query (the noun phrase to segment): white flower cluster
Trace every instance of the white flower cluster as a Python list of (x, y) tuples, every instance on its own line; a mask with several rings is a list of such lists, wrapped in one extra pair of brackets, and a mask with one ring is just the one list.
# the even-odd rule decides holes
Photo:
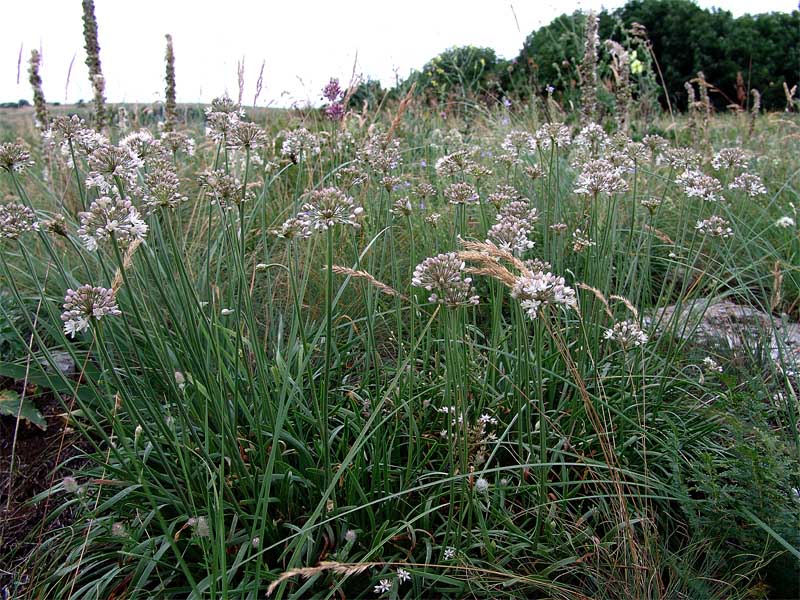
[(726, 220), (716, 215), (707, 219), (698, 221), (695, 228), (698, 232), (714, 237), (729, 238), (733, 236), (733, 230), (729, 227), (730, 223)]
[(604, 338), (608, 340), (614, 340), (625, 350), (646, 344), (649, 338), (642, 330), (638, 324), (630, 320), (614, 323), (614, 327), (605, 331)]
[(76, 290), (68, 289), (65, 296), (61, 318), (64, 324), (64, 332), (74, 338), (75, 334), (88, 329), (92, 319), (97, 321), (107, 316), (120, 316), (121, 312), (116, 303), (113, 290), (86, 284)]
[(519, 276), (511, 289), (511, 296), (517, 300), (530, 318), (535, 319), (549, 306), (570, 308), (577, 309), (577, 301), (575, 291), (570, 287), (566, 286), (564, 278), (554, 275), (549, 272), (535, 272)]
[(431, 303), (440, 303), (452, 307), (463, 305), (475, 305), (479, 303), (479, 298), (476, 294), (470, 277), (463, 277), (465, 263), (454, 252), (427, 258), (415, 268), (412, 278), (412, 284), (416, 287), (420, 287), (432, 292), (428, 299)]
[(93, 251), (97, 249), (99, 244), (113, 237), (120, 247), (126, 247), (135, 240), (143, 239), (149, 227), (141, 218), (137, 210), (129, 200), (117, 197), (102, 196), (90, 204), (88, 211), (79, 213), (80, 221), (80, 226), (77, 232), (87, 249)]

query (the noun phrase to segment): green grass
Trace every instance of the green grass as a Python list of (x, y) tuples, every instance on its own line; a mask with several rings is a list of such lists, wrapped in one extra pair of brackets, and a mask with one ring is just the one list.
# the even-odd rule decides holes
[[(11, 592), (18, 598), (257, 598), (286, 571), (312, 569), (280, 581), (270, 597), (372, 597), (381, 578), (394, 583), (385, 597), (704, 598), (787, 597), (795, 593), (798, 551), (798, 383), (753, 343), (750, 353), (703, 349), (675, 335), (676, 322), (639, 347), (625, 349), (603, 335), (617, 321), (640, 320), (662, 307), (716, 295), (797, 319), (800, 314), (799, 229), (773, 225), (798, 205), (797, 119), (776, 115), (762, 117), (750, 139), (744, 117), (716, 116), (705, 139), (679, 123), (669, 134), (702, 153), (704, 172), (727, 179), (708, 165), (714, 149), (738, 144), (754, 154), (746, 170), (762, 175), (769, 194), (753, 199), (726, 189), (719, 204), (686, 197), (670, 167), (646, 160), (624, 175), (630, 191), (587, 198), (574, 194), (574, 149), (531, 152), (509, 167), (495, 160), (510, 128), (536, 132), (542, 116), (525, 106), (512, 113), (468, 107), (447, 119), (414, 105), (394, 131), (403, 164), (382, 170), (363, 155), (370, 123), (349, 118), (346, 127), (286, 113), (258, 118), (270, 142), (252, 153), (227, 149), (202, 135), (200, 122), (186, 125), (198, 152), (172, 156), (187, 202), (147, 215), (145, 241), (128, 255), (113, 239), (90, 253), (76, 234), (79, 213), (97, 194), (81, 186), (89, 166), (80, 152), (73, 170), (58, 152), (45, 153), (31, 128), (26, 133), (37, 165), (20, 174), (2, 172), (2, 188), (44, 219), (63, 213), (67, 229), (61, 236), (45, 228), (3, 241), (0, 262), (1, 376), (36, 381), (57, 394), (90, 449), (77, 464), (78, 493), (66, 491), (61, 480), (34, 501), (50, 503), (44, 537), (30, 556), (9, 555), (30, 578)], [(547, 260), (577, 293), (579, 310), (548, 309), (532, 321), (495, 276), (472, 274), (480, 302), (476, 307), (429, 304), (427, 291), (411, 286), (413, 268), (428, 256), (462, 250), (457, 238), (483, 242), (497, 210), (485, 200), (498, 184), (513, 185), (540, 213), (525, 258)], [(268, 233), (297, 212), (311, 190), (338, 184), (365, 210), (361, 228), (339, 225), (308, 239), (285, 240)], [(110, 288), (116, 275), (120, 317), (105, 317), (73, 340), (63, 334), (60, 316), (66, 289), (89, 283)], [(223, 208), (198, 183), (199, 172), (216, 166), (251, 184), (252, 199)], [(285, 132), (302, 125), (323, 136), (322, 151), (296, 164), (279, 155)], [(436, 176), (435, 162), (463, 147), (492, 174)], [(476, 185), (481, 202), (457, 207), (447, 203), (442, 190), (456, 180)], [(735, 235), (728, 239), (701, 236), (694, 225), (715, 212), (728, 220)], [(65, 378), (38, 366), (65, 349), (79, 366), (79, 375)], [(362, 277), (333, 273), (332, 264), (366, 272), (401, 295), (387, 295)], [(597, 245), (575, 253), (571, 231), (586, 231)], [(357, 166), (367, 181), (348, 188), (337, 175)], [(425, 181), (437, 190), (421, 207), (412, 190)], [(723, 373), (704, 373), (701, 359), (714, 351)], [(394, 201), (408, 195), (414, 208), (408, 216), (391, 212)], [(388, 112), (372, 119), (386, 132), (394, 115)], [(638, 203), (645, 196), (663, 200), (652, 212)], [(396, 568), (410, 571), (412, 581), (399, 585)], [(545, 175), (532, 180), (524, 169), (535, 164)], [(442, 214), (436, 227), (425, 220), (433, 211)], [(548, 227), (558, 221), (568, 225), (560, 235)], [(633, 129), (637, 140), (656, 129)], [(452, 406), (461, 420), (437, 410)], [(143, 190), (146, 166), (136, 174)]]

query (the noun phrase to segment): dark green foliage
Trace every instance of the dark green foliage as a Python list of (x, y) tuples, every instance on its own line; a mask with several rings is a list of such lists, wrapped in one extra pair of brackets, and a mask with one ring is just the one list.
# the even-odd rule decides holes
[(464, 97), (479, 97), (488, 94), (498, 99), (500, 95), (499, 67), (500, 63), (493, 49), (468, 46), (449, 48), (429, 61), (420, 72), (414, 73), (404, 85), (406, 86), (416, 81), (419, 90), (431, 98), (443, 100), (453, 95)]
[(671, 97), (681, 108), (685, 106), (684, 82), (696, 76), (697, 71), (703, 70), (709, 82), (719, 88), (720, 92), (711, 96), (718, 107), (737, 101), (736, 86), (737, 73), (741, 72), (746, 86), (758, 89), (762, 95), (762, 106), (768, 109), (781, 109), (785, 103), (782, 85), (785, 80), (790, 86), (797, 82), (800, 71), (800, 12), (745, 15), (735, 19), (729, 11), (702, 9), (688, 0), (632, 0), (613, 13), (628, 25), (636, 21), (646, 27)]

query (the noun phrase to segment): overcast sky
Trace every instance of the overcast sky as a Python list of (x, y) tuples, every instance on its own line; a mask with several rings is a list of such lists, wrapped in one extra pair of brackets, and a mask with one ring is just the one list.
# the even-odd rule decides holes
[[(95, 0), (104, 76), (108, 101), (148, 102), (163, 99), (164, 33), (173, 34), (176, 59), (177, 96), (179, 102), (207, 101), (227, 91), (234, 99), (238, 96), (237, 61), (245, 60), (244, 105), (252, 105), (261, 64), (265, 63), (263, 92), (257, 104), (278, 106), (319, 101), (320, 89), (331, 76), (348, 81), (357, 57), (356, 71), (390, 85), (448, 47), (469, 44), (494, 48), (500, 57), (515, 58), (527, 34), (567, 11), (620, 7), (625, 0), (509, 0), (345, 0), (331, 1), (287, 0), (283, 1), (209, 0)], [(28, 58), (33, 47), (43, 52), (42, 79), (47, 101), (73, 102), (91, 98), (83, 47), (81, 0), (6, 0), (0, 25), (0, 102), (31, 97), (27, 76)], [(797, 8), (797, 0), (698, 0), (702, 7), (718, 6), (739, 15), (746, 12), (791, 11)], [(17, 69), (21, 47), (23, 64)]]

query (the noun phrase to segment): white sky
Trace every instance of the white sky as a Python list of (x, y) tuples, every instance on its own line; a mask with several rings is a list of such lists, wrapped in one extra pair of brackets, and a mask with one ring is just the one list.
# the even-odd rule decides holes
[[(178, 102), (206, 101), (227, 91), (234, 99), (238, 96), (237, 61), (245, 59), (244, 105), (252, 104), (261, 63), (265, 61), (264, 88), (258, 104), (278, 106), (319, 101), (321, 87), (334, 75), (347, 83), (357, 54), (357, 71), (392, 86), (396, 76), (403, 78), (447, 47), (469, 44), (492, 47), (502, 58), (516, 57), (527, 34), (566, 11), (620, 7), (622, 0), (396, 0), (280, 0), (191, 0), (95, 0), (101, 55), (108, 101), (148, 102), (163, 99), (165, 33), (171, 33), (174, 38)], [(41, 72), (46, 100), (65, 102), (91, 98), (83, 47), (81, 0), (5, 0), (0, 21), (0, 102), (31, 98), (27, 77), (27, 62), (32, 48), (40, 48), (44, 56)], [(698, 0), (701, 7), (718, 6), (737, 16), (746, 12), (793, 11), (798, 0)], [(22, 63), (18, 80), (18, 58), (22, 47)]]

